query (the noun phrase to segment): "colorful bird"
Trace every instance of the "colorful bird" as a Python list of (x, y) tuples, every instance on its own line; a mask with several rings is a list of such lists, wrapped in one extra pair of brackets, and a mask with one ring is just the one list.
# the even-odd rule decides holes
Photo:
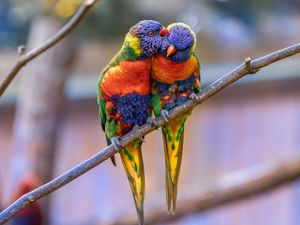
[(119, 138), (134, 128), (147, 122), (154, 123), (151, 116), (150, 77), (152, 58), (158, 52), (163, 40), (163, 36), (169, 31), (158, 22), (151, 20), (144, 20), (139, 22), (130, 29), (125, 38), (125, 40), (121, 49), (100, 74), (98, 86), (98, 94), (99, 114), (103, 130), (104, 130), (109, 144), (113, 143), (116, 149), (120, 149), (120, 156), (130, 184), (139, 220), (139, 224), (144, 224), (143, 207), (145, 183), (143, 162), (141, 149), (142, 141), (137, 140), (121, 148)]
[[(194, 51), (196, 44), (196, 35), (187, 24), (180, 23), (173, 23), (167, 27), (169, 34), (165, 35), (160, 52), (153, 59), (152, 72), (152, 83), (151, 98), (153, 110), (156, 117), (162, 115), (167, 122), (169, 118), (168, 110), (180, 105), (188, 99), (198, 99), (197, 93), (201, 92), (200, 77), (200, 65), (198, 60), (195, 55)], [(192, 113), (189, 112), (171, 121), (162, 127), (162, 133), (164, 145), (164, 149), (166, 170), (166, 196), (168, 212), (174, 213), (176, 208), (177, 188), (178, 180), (182, 158), (183, 150), (184, 130), (184, 126), (187, 116)]]

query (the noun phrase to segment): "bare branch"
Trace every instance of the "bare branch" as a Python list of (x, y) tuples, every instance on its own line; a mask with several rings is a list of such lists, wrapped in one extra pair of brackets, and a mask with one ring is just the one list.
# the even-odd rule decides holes
[[(146, 224), (160, 224), (160, 223), (173, 221), (181, 218), (189, 214), (202, 212), (208, 209), (221, 206), (225, 204), (240, 200), (270, 191), (281, 186), (288, 184), (300, 177), (300, 157), (297, 157), (292, 160), (282, 162), (278, 165), (275, 164), (271, 165), (270, 164), (254, 167), (254, 168), (227, 174), (221, 177), (214, 183), (205, 189), (196, 197), (179, 202), (175, 215), (169, 215), (166, 213), (166, 209), (161, 207), (152, 205), (149, 213), (148, 211), (145, 218)], [(134, 215), (126, 218), (125, 214), (116, 221), (109, 225), (136, 225), (136, 216)]]
[(4, 92), (20, 70), (24, 66), (29, 62), (56, 44), (72, 31), (76, 27), (96, 1), (97, 0), (83, 0), (83, 1), (80, 7), (73, 17), (56, 33), (51, 37), (39, 46), (34, 48), (27, 52), (25, 46), (19, 46), (18, 49), (19, 58), (15, 64), (9, 72), (3, 79), (0, 83), (0, 98)]
[[(300, 53), (300, 43), (299, 43), (286, 48), (262, 57), (252, 61), (249, 66), (245, 66), (245, 62), (213, 83), (206, 88), (202, 92), (198, 94), (199, 100), (188, 100), (183, 104), (169, 111), (170, 119), (171, 120), (187, 112), (207, 99), (234, 82), (246, 75), (270, 64), (293, 55)], [(0, 225), (5, 223), (22, 209), (31, 204), (31, 201), (35, 201), (53, 192), (100, 164), (104, 161), (109, 158), (117, 152), (111, 144), (90, 158), (81, 163), (62, 175), (49, 182), (42, 186), (23, 196), (16, 201), (3, 211), (0, 214)], [(145, 124), (138, 129), (133, 130), (121, 138), (121, 145), (125, 146), (136, 139), (142, 137), (156, 129), (157, 128), (149, 124)], [(156, 121), (159, 126), (165, 125), (165, 121), (162, 117), (158, 117)], [(30, 202), (28, 196), (32, 197)]]

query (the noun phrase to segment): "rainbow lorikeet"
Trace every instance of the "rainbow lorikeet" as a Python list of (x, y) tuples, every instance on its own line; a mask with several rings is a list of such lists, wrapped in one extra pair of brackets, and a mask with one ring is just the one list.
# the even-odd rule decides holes
[[(165, 35), (162, 46), (159, 53), (153, 58), (152, 73), (152, 85), (151, 96), (152, 105), (155, 116), (162, 115), (167, 122), (169, 115), (167, 111), (181, 104), (190, 98), (194, 99), (198, 98), (197, 93), (201, 92), (200, 77), (200, 64), (194, 52), (196, 44), (196, 35), (187, 24), (180, 23), (173, 23), (167, 27), (169, 34)], [(177, 186), (183, 151), (184, 129), (184, 125), (187, 118), (191, 111), (171, 121), (162, 127), (162, 134), (164, 145), (164, 149), (166, 169), (166, 198), (168, 211), (174, 213), (176, 208)]]
[(139, 220), (139, 224), (143, 224), (143, 206), (145, 187), (143, 162), (141, 149), (142, 141), (137, 140), (124, 147), (120, 147), (119, 137), (122, 136), (137, 126), (142, 125), (147, 122), (154, 122), (151, 116), (150, 77), (152, 58), (158, 51), (162, 44), (163, 36), (169, 31), (158, 22), (151, 20), (144, 20), (139, 22), (130, 29), (125, 38), (125, 40), (121, 49), (100, 74), (98, 86), (98, 94), (99, 114), (103, 130), (104, 129), (109, 145), (111, 141), (117, 149), (121, 148), (120, 153), (122, 163), (128, 177), (134, 200)]

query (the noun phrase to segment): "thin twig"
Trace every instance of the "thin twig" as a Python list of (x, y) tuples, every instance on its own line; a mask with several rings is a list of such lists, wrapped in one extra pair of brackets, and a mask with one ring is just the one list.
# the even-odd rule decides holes
[[(189, 100), (177, 107), (169, 111), (170, 119), (173, 119), (187, 112), (207, 99), (234, 82), (246, 75), (254, 72), (270, 64), (293, 55), (300, 53), (300, 43), (299, 43), (286, 48), (262, 57), (252, 61), (247, 66), (245, 62), (222, 77), (206, 88), (202, 92), (198, 94), (199, 100)], [(67, 172), (42, 186), (26, 194), (17, 200), (6, 209), (0, 213), (0, 225), (3, 224), (15, 215), (22, 209), (29, 205), (33, 202), (53, 192), (100, 164), (104, 161), (109, 158), (117, 152), (111, 144), (90, 158), (76, 166)], [(138, 138), (141, 138), (157, 128), (149, 124), (145, 124), (138, 129), (133, 130), (121, 138), (121, 145), (124, 146)], [(156, 121), (159, 127), (165, 124), (163, 117), (158, 117)]]
[[(210, 185), (195, 197), (178, 202), (175, 215), (171, 215), (167, 214), (166, 209), (156, 205), (152, 204), (150, 209), (146, 214), (145, 218), (146, 224), (161, 224), (161, 223), (174, 221), (191, 214), (202, 212), (213, 207), (217, 207), (240, 200), (270, 191), (282, 186), (286, 185), (300, 177), (300, 157), (277, 164), (267, 164), (262, 166), (252, 167), (254, 168), (227, 174), (221, 177), (214, 183)], [(120, 217), (112, 223), (107, 223), (110, 225), (136, 225), (136, 215), (126, 216), (129, 214), (120, 215)]]
[(76, 27), (96, 1), (97, 0), (83, 0), (83, 1), (77, 12), (74, 15), (60, 30), (47, 40), (41, 44), (41, 45), (26, 52), (26, 46), (18, 46), (18, 52), (19, 58), (15, 64), (9, 72), (3, 79), (0, 83), (0, 97), (1, 97), (9, 85), (16, 76), (23, 66), (25, 66), (28, 62), (32, 60), (56, 44), (72, 31)]

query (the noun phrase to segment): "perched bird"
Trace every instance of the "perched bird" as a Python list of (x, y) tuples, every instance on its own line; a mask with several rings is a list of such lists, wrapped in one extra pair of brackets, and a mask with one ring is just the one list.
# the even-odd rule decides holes
[[(154, 123), (151, 116), (150, 77), (152, 58), (159, 50), (162, 44), (163, 36), (169, 31), (158, 22), (151, 20), (144, 20), (139, 22), (130, 29), (125, 38), (125, 40), (121, 49), (100, 74), (98, 85), (98, 94), (99, 114), (103, 130), (104, 130), (109, 144), (113, 143), (116, 149), (120, 149), (120, 143), (119, 138), (134, 128), (147, 122)], [(128, 177), (134, 200), (139, 220), (139, 224), (144, 224), (143, 210), (144, 192), (145, 186), (143, 162), (141, 149), (142, 141), (137, 139), (135, 142), (131, 143), (124, 147), (121, 147), (120, 152), (122, 163)]]
[[(198, 60), (195, 55), (194, 51), (196, 44), (196, 35), (187, 24), (180, 23), (173, 23), (167, 27), (169, 34), (165, 35), (162, 46), (159, 53), (153, 59), (152, 71), (151, 98), (153, 110), (156, 117), (162, 115), (167, 122), (169, 118), (168, 110), (180, 105), (189, 98), (198, 99), (197, 93), (201, 92), (200, 77), (200, 65)], [(166, 198), (168, 211), (174, 213), (176, 208), (177, 186), (183, 152), (184, 126), (187, 117), (192, 112), (189, 112), (171, 121), (162, 127), (162, 135), (164, 144), (164, 148), (166, 171)]]

